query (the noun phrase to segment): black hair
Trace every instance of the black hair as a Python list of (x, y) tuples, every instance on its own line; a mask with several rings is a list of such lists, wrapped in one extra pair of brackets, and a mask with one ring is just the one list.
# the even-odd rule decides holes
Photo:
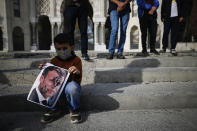
[(55, 70), (60, 76), (64, 76), (63, 75), (62, 71), (58, 68), (54, 66), (50, 66), (48, 67), (44, 70), (42, 74), (44, 77), (45, 79), (48, 74), (48, 72)]
[(61, 33), (59, 34), (56, 36), (55, 36), (54, 40), (54, 44), (58, 43), (59, 44), (63, 44), (68, 43), (71, 47), (73, 44), (71, 42), (71, 36), (69, 34), (65, 33)]

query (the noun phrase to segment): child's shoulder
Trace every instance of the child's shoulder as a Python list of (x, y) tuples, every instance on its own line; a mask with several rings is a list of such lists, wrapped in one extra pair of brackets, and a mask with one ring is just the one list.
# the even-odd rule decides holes
[(79, 56), (75, 56), (73, 60), (76, 61), (81, 62), (81, 60)]

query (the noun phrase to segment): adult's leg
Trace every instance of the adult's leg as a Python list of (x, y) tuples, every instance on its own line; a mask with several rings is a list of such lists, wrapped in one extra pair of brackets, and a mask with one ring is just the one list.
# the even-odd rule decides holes
[(157, 21), (156, 17), (149, 15), (150, 19), (149, 17), (149, 24), (148, 28), (150, 36), (150, 50), (153, 51), (155, 50), (156, 37), (157, 31)]
[(112, 27), (110, 36), (109, 47), (109, 52), (110, 54), (114, 54), (115, 49), (116, 45), (116, 40), (118, 31), (119, 21), (119, 16), (117, 11), (116, 10), (112, 10), (110, 13), (110, 15), (111, 27)]
[(70, 34), (71, 36), (71, 40), (72, 38), (71, 42), (74, 46), (74, 33), (76, 21), (76, 13), (77, 7), (67, 7), (65, 8), (64, 17), (64, 28), (65, 26), (64, 32)]
[(175, 49), (177, 44), (177, 40), (179, 28), (179, 23), (180, 25), (178, 17), (174, 17), (176, 18), (172, 18), (171, 27), (171, 49)]
[(78, 11), (78, 23), (81, 35), (81, 51), (82, 55), (86, 55), (87, 54), (88, 46), (88, 37), (87, 33), (88, 17), (88, 9), (81, 7), (80, 7)]
[(123, 52), (125, 42), (126, 36), (126, 31), (128, 23), (130, 17), (129, 13), (126, 13), (126, 14), (120, 17), (120, 22), (121, 20), (120, 27), (121, 32), (120, 35), (120, 39), (118, 47), (118, 54), (122, 54)]
[(161, 47), (165, 50), (168, 46), (168, 37), (171, 27), (171, 22), (170, 18), (166, 18), (165, 20), (164, 18), (164, 31), (163, 35), (162, 42), (163, 47)]
[(144, 14), (140, 19), (139, 17), (140, 27), (141, 33), (142, 45), (143, 51), (146, 51), (147, 47), (146, 49), (146, 39), (147, 35), (148, 23), (147, 14)]
[(67, 100), (69, 103), (70, 110), (75, 110), (79, 109), (80, 105), (80, 98), (81, 88), (79, 84), (73, 81), (71, 82), (70, 82), (67, 84), (65, 89), (65, 93)]

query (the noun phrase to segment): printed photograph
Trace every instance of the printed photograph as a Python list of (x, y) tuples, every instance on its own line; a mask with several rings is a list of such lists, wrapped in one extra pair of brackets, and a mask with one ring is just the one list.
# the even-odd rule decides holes
[(49, 108), (53, 108), (55, 105), (63, 89), (64, 86), (65, 88), (65, 85), (69, 76), (69, 72), (66, 70), (62, 68), (55, 66), (51, 64), (47, 63), (43, 68), (39, 74), (32, 87), (29, 93), (27, 100), (32, 102)]

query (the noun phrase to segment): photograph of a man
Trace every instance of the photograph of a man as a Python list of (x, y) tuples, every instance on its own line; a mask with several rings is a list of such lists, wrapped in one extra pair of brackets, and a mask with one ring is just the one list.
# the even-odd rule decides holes
[(55, 104), (58, 98), (59, 93), (60, 95), (60, 90), (65, 80), (68, 73), (67, 71), (58, 67), (54, 66), (49, 66), (45, 68), (42, 73), (35, 82), (35, 83), (32, 88), (32, 89), (29, 94), (28, 99), (28, 100), (38, 104), (43, 105), (49, 107), (53, 107)]

